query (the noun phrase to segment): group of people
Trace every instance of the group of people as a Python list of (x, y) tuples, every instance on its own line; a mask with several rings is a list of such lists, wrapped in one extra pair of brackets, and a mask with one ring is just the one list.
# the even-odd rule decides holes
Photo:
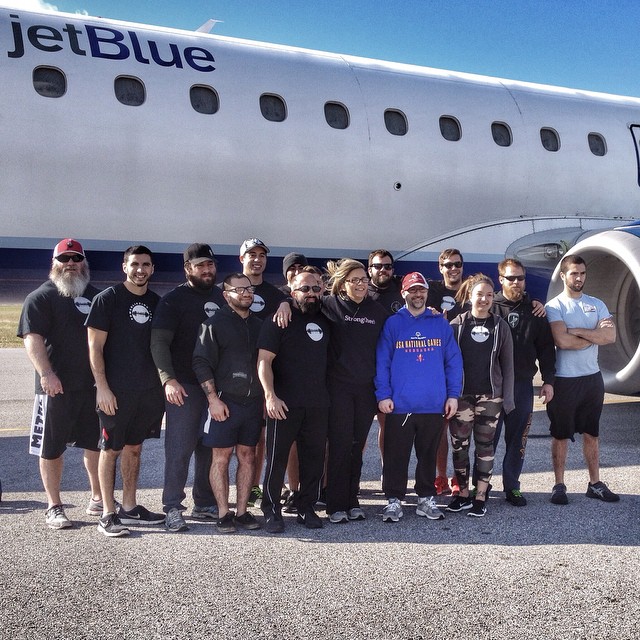
[[(540, 367), (543, 382), (540, 393), (549, 413), (555, 481), (550, 500), (555, 504), (568, 503), (564, 474), (569, 441), (581, 432), (589, 476), (586, 496), (612, 502), (619, 499), (599, 478), (598, 435), (604, 392), (597, 359), (598, 346), (616, 341), (615, 325), (604, 303), (583, 293), (587, 267), (580, 256), (566, 256), (559, 267), (564, 291), (544, 307), (526, 296), (524, 265), (512, 258), (498, 264), (500, 292), (485, 274), (463, 278), (463, 254), (448, 248), (438, 257), (442, 281), (427, 280), (420, 272), (397, 276), (392, 254), (383, 249), (372, 251), (367, 264), (348, 258), (328, 263), (324, 272), (296, 252), (283, 258), (284, 285), (279, 289), (264, 279), (269, 249), (260, 239), (250, 238), (240, 248), (241, 269), (228, 275), (218, 287), (215, 255), (209, 244), (194, 243), (183, 252), (185, 282), (161, 298), (148, 287), (154, 268), (154, 253), (143, 244), (127, 248), (123, 260), (124, 282), (100, 291), (90, 284), (89, 264), (80, 242), (66, 238), (55, 246), (49, 280), (26, 297), (17, 331), (36, 370), (36, 392), (29, 451), (37, 456), (47, 500), (46, 524), (55, 530), (71, 527), (60, 494), (64, 450), (69, 443), (82, 448), (91, 491), (86, 513), (98, 517), (98, 531), (109, 537), (127, 536), (133, 524), (163, 524), (171, 533), (189, 529), (184, 516), (189, 464), (194, 459), (191, 518), (213, 521), (221, 533), (262, 528), (273, 534), (285, 531), (283, 509), (297, 513), (297, 521), (310, 529), (324, 526), (315, 508), (322, 496), (329, 522), (338, 524), (367, 518), (359, 502), (363, 453), (374, 414), (378, 413), (385, 523), (402, 519), (412, 448), (416, 454), (415, 487), (418, 515), (434, 520), (445, 518), (436, 496), (453, 494), (444, 510), (482, 518), (486, 513), (495, 452), (504, 429), (503, 490), (510, 505), (527, 505), (519, 486), (533, 405), (533, 378)], [(143, 440), (159, 437), (165, 416), (163, 513), (153, 513), (136, 501)], [(230, 508), (229, 469), (234, 451), (237, 459), (235, 511)], [(114, 499), (117, 460), (122, 478), (122, 503)], [(265, 519), (263, 524), (248, 510), (259, 501)], [(454, 475), (448, 480), (449, 442)], [(285, 478), (289, 485), (283, 505)]]

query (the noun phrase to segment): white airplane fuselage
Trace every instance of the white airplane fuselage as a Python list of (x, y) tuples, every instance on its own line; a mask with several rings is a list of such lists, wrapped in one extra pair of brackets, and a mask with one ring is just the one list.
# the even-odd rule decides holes
[[(382, 247), (415, 261), (431, 261), (448, 245), (461, 249), (467, 262), (492, 267), (507, 254), (521, 258), (530, 270), (550, 276), (559, 258), (583, 236), (640, 218), (639, 154), (640, 99), (518, 82), (83, 16), (0, 9), (0, 119), (2, 154), (0, 217), (0, 247), (48, 251), (60, 237), (77, 236), (91, 252), (121, 251), (132, 242), (143, 242), (159, 253), (179, 253), (193, 241), (209, 241), (220, 255), (235, 256), (243, 239), (257, 236), (269, 244), (275, 257), (296, 249), (310, 257), (365, 257), (371, 249)], [(34, 86), (34, 69), (52, 69), (64, 78), (64, 93), (58, 97), (41, 96)], [(122, 77), (135, 79), (144, 86), (144, 99), (138, 107), (117, 100), (113, 82)], [(215, 91), (218, 102), (216, 113), (199, 113), (189, 99), (193, 86)], [(283, 121), (268, 120), (260, 109), (262, 96), (273, 97), (283, 105)], [(326, 103), (345, 110), (347, 128), (332, 128), (325, 117)], [(508, 132), (511, 143), (505, 147), (495, 141), (492, 126)], [(446, 139), (441, 127), (454, 123), (459, 127), (459, 140)], [(558, 150), (544, 148), (541, 130), (556, 136)], [(638, 329), (629, 328), (629, 350), (637, 350)]]

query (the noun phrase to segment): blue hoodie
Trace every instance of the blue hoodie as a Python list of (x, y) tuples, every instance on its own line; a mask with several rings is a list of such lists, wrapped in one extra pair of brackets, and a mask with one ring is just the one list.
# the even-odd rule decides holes
[(462, 357), (451, 328), (444, 315), (435, 315), (428, 309), (416, 318), (404, 307), (386, 321), (377, 345), (377, 371), (375, 379), (376, 397), (378, 401), (391, 398), (394, 404), (393, 413), (443, 413), (447, 398), (459, 398), (462, 388)]

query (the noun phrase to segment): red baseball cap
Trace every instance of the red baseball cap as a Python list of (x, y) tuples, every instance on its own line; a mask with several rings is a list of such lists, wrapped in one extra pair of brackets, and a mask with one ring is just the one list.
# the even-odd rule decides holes
[(403, 278), (402, 283), (402, 293), (414, 286), (419, 286), (424, 288), (429, 289), (428, 283), (422, 274), (418, 272), (413, 272), (408, 274)]
[(79, 242), (70, 238), (61, 240), (54, 249), (53, 258), (65, 253), (75, 253), (80, 255), (85, 256), (82, 246)]

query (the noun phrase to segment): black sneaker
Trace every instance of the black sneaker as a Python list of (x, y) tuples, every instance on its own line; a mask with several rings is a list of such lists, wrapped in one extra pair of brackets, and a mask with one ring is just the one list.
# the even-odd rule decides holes
[(457, 496), (446, 506), (445, 510), (451, 512), (459, 512), (463, 510), (467, 510), (472, 508), (472, 501), (471, 497), (467, 497)]
[(484, 517), (486, 513), (486, 506), (485, 501), (473, 500), (472, 505), (466, 515), (473, 517)]
[(281, 533), (285, 530), (284, 526), (284, 522), (280, 513), (276, 514), (270, 513), (265, 515), (265, 524), (264, 529), (269, 533)]
[(289, 491), (285, 499), (284, 500), (282, 510), (286, 513), (293, 514), (298, 512), (297, 502), (298, 498), (298, 491)]
[(606, 502), (616, 502), (620, 500), (620, 497), (609, 489), (606, 484), (601, 481), (593, 484), (588, 483), (588, 487), (586, 492), (586, 496), (592, 498), (599, 499)]
[(514, 489), (506, 492), (506, 501), (515, 506), (521, 507), (522, 506), (526, 506), (527, 502), (526, 500), (519, 490)]
[(300, 524), (304, 524), (307, 528), (312, 529), (318, 529), (323, 527), (322, 521), (313, 508), (309, 507), (303, 513), (299, 513), (297, 517), (297, 522)]
[(232, 533), (236, 532), (236, 527), (234, 523), (235, 515), (233, 511), (228, 511), (224, 516), (218, 519), (216, 524), (217, 530), (221, 533)]
[(130, 533), (129, 529), (122, 524), (117, 514), (113, 513), (109, 513), (99, 519), (98, 526), (98, 530), (106, 536), (109, 537), (119, 537), (128, 536)]
[(245, 512), (243, 515), (234, 517), (234, 523), (238, 526), (247, 530), (255, 530), (260, 528), (260, 525), (256, 518), (249, 512)]
[(145, 524), (149, 525), (162, 524), (165, 522), (165, 513), (154, 513), (149, 511), (141, 505), (138, 505), (131, 510), (126, 512), (121, 506), (117, 514), (122, 524)]
[(566, 491), (566, 487), (563, 483), (559, 483), (554, 486), (552, 490), (551, 501), (554, 504), (562, 505), (566, 505), (569, 503)]

